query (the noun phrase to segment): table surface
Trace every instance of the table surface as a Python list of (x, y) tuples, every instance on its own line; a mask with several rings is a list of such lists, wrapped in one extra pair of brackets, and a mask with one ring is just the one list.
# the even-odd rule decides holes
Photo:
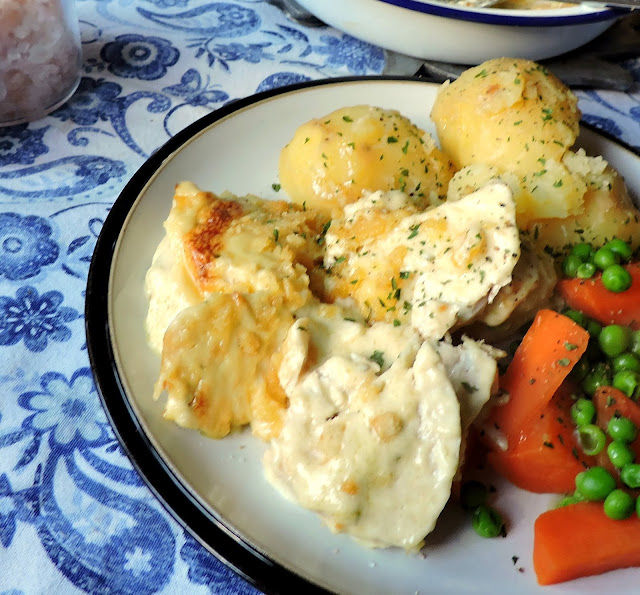
[[(396, 63), (386, 52), (329, 28), (303, 28), (262, 0), (214, 2), (207, 0), (81, 0), (77, 2), (83, 42), (83, 77), (77, 92), (67, 104), (39, 122), (0, 129), (0, 492), (0, 595), (43, 593), (255, 593), (255, 589), (235, 575), (195, 541), (158, 503), (132, 468), (108, 424), (93, 383), (86, 347), (83, 316), (86, 279), (92, 252), (105, 217), (126, 182), (157, 147), (194, 120), (238, 98), (290, 83), (334, 76), (380, 74)], [(584, 119), (640, 151), (640, 57), (623, 62), (637, 82), (628, 93), (588, 89), (577, 91)], [(147, 538), (143, 546), (127, 538), (129, 527), (143, 522)]]

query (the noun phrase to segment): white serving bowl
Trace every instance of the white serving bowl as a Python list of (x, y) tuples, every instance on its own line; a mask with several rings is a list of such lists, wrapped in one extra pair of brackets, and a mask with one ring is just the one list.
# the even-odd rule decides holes
[(466, 7), (444, 2), (420, 0), (297, 0), (300, 5), (328, 24), (355, 37), (397, 52), (423, 59), (474, 65), (489, 59), (503, 56), (541, 60), (559, 55), (584, 45), (609, 28), (625, 12), (586, 4), (567, 4), (566, 8), (526, 10)]

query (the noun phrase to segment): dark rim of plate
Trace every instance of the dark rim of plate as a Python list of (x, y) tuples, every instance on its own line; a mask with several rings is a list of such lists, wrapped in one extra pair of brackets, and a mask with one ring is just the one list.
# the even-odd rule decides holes
[(567, 26), (592, 23), (611, 20), (621, 15), (630, 13), (627, 9), (609, 8), (605, 7), (598, 9), (590, 6), (591, 10), (580, 13), (566, 14), (528, 16), (522, 13), (536, 11), (518, 11), (518, 15), (512, 11), (504, 9), (479, 8), (467, 8), (450, 3), (443, 2), (430, 2), (414, 0), (380, 0), (381, 2), (416, 12), (442, 17), (495, 25), (534, 27)]
[[(265, 593), (297, 593), (329, 595), (331, 591), (313, 583), (283, 566), (258, 549), (230, 527), (224, 520), (209, 510), (173, 472), (151, 442), (127, 397), (115, 360), (108, 321), (110, 272), (116, 246), (129, 212), (147, 183), (177, 149), (213, 123), (239, 110), (273, 97), (313, 87), (346, 83), (380, 81), (401, 81), (434, 84), (415, 77), (399, 76), (373, 76), (357, 77), (350, 76), (298, 83), (262, 92), (231, 103), (201, 118), (178, 133), (157, 150), (134, 174), (112, 206), (96, 243), (88, 275), (85, 308), (85, 327), (88, 352), (97, 390), (112, 427), (121, 445), (145, 483), (172, 516), (204, 546), (237, 573)], [(640, 157), (636, 151), (611, 135), (586, 124), (586, 126)]]

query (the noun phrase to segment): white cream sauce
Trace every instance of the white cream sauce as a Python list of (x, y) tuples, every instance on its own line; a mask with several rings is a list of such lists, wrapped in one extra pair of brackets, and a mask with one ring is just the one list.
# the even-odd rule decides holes
[(431, 531), (450, 494), (451, 484), (457, 470), (461, 438), (460, 406), (444, 365), (433, 346), (408, 327), (395, 327), (391, 324), (377, 323), (370, 327), (338, 317), (330, 319), (310, 316), (298, 320), (289, 331), (283, 347), (284, 355), (279, 377), (290, 403), (280, 435), (272, 441), (265, 457), (267, 476), (285, 494), (303, 506), (320, 513), (329, 527), (336, 531), (344, 531), (373, 547), (397, 546), (409, 549), (419, 547), (425, 535)]

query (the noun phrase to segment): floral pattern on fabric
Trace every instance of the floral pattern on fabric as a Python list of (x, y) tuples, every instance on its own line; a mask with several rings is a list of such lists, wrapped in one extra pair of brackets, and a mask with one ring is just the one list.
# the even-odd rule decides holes
[(55, 262), (58, 257), (59, 249), (57, 244), (51, 237), (53, 228), (47, 219), (35, 216), (22, 217), (18, 213), (6, 212), (0, 214), (0, 275), (11, 281), (23, 280), (38, 275), (42, 268)]
[(72, 308), (61, 306), (64, 299), (62, 293), (55, 291), (49, 291), (40, 296), (35, 288), (31, 286), (18, 288), (15, 298), (0, 295), (0, 346), (10, 346), (22, 341), (31, 352), (39, 352), (45, 350), (50, 341), (61, 342), (68, 341), (73, 333), (67, 323), (79, 318), (79, 313)]
[(33, 595), (33, 575), (22, 571), (25, 558), (39, 573), (40, 592), (108, 594), (183, 593), (249, 594), (257, 591), (220, 562), (179, 526), (150, 493), (120, 447), (107, 420), (88, 365), (83, 316), (86, 281), (93, 249), (112, 204), (139, 166), (173, 135), (208, 112), (255, 92), (316, 78), (353, 74), (379, 74), (384, 66), (384, 52), (326, 27), (307, 31), (261, 0), (77, 0), (83, 44), (83, 74), (78, 89), (67, 102), (41, 121), (0, 129), (0, 356), (0, 568), (0, 595)]

